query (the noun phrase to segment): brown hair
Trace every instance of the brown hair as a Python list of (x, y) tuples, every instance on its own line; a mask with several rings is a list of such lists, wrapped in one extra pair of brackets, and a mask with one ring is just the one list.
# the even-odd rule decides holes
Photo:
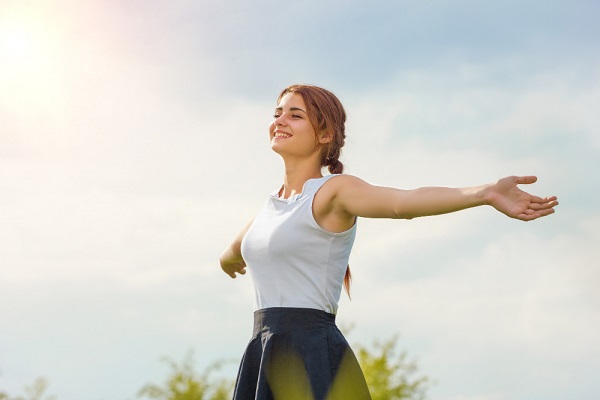
[[(297, 93), (302, 97), (307, 108), (307, 113), (314, 130), (317, 135), (322, 132), (330, 135), (331, 139), (324, 147), (321, 154), (321, 167), (327, 166), (330, 174), (339, 174), (343, 173), (344, 166), (339, 159), (341, 153), (341, 149), (344, 145), (346, 136), (345, 131), (346, 113), (339, 99), (331, 92), (325, 89), (313, 85), (295, 84), (284, 89), (280, 94), (277, 100), (277, 104), (288, 93)], [(348, 265), (345, 275), (343, 285), (350, 298), (350, 288), (352, 276)], [(316, 135), (315, 139), (318, 144), (318, 139)]]
[(309, 119), (314, 129), (317, 134), (324, 132), (331, 136), (331, 141), (325, 145), (321, 154), (321, 167), (327, 166), (330, 174), (339, 174), (343, 172), (344, 166), (339, 160), (341, 149), (344, 145), (346, 136), (345, 131), (346, 113), (340, 101), (334, 94), (327, 90), (316, 86), (310, 85), (295, 84), (284, 89), (280, 94), (277, 101), (279, 103), (283, 96), (289, 93), (297, 93), (302, 97), (306, 105)]

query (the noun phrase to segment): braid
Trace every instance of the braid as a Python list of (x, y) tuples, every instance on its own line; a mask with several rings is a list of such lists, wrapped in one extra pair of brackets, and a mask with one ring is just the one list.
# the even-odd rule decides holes
[(337, 132), (334, 131), (332, 139), (327, 148), (323, 153), (322, 165), (327, 166), (330, 173), (333, 174), (339, 174), (343, 173), (344, 168), (343, 164), (339, 159), (341, 154), (341, 150), (345, 143), (345, 128), (342, 121), (341, 127), (339, 124), (336, 128)]
[(339, 174), (343, 173), (344, 167), (342, 162), (336, 159), (329, 160), (328, 158), (328, 164), (327, 162), (328, 169), (331, 174)]

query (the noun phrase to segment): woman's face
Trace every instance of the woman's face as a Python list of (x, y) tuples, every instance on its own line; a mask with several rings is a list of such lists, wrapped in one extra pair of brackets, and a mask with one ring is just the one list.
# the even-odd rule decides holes
[(274, 151), (282, 155), (284, 154), (298, 156), (314, 154), (318, 147), (315, 138), (315, 132), (307, 113), (307, 109), (302, 96), (296, 93), (287, 93), (281, 99), (274, 112), (274, 119), (269, 128), (271, 147)]

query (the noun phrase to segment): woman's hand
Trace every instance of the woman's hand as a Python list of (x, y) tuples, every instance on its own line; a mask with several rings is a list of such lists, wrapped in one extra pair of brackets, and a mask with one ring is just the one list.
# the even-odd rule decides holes
[(232, 278), (236, 279), (236, 273), (243, 275), (246, 273), (245, 267), (246, 269), (246, 264), (241, 257), (234, 259), (221, 257), (220, 262), (222, 270)]
[(487, 187), (485, 197), (487, 203), (496, 209), (509, 217), (525, 221), (533, 220), (554, 213), (554, 207), (558, 205), (557, 197), (553, 196), (544, 198), (532, 195), (518, 188), (517, 185), (522, 184), (531, 184), (537, 181), (537, 177), (533, 176), (524, 176), (520, 177), (514, 176), (501, 179), (495, 184)]

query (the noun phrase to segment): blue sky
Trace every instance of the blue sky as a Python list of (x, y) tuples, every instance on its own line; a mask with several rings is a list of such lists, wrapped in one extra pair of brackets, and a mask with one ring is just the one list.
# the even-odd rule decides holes
[(314, 83), (338, 94), (348, 113), (348, 141), (342, 157), (348, 172), (374, 183), (405, 188), (434, 185), (459, 186), (486, 183), (510, 174), (537, 174), (540, 180), (529, 189), (542, 196), (557, 194), (562, 202), (555, 216), (528, 224), (508, 219), (487, 208), (409, 221), (361, 220), (351, 263), (354, 275), (353, 300), (342, 299), (338, 318), (343, 326), (355, 325), (347, 339), (364, 344), (400, 333), (399, 347), (417, 360), (421, 372), (435, 381), (428, 398), (443, 400), (595, 399), (600, 390), (599, 294), (600, 227), (598, 166), (600, 158), (600, 65), (597, 1), (411, 2), (302, 1), (144, 2), (138, 1), (0, 2), (0, 391), (16, 393), (38, 376), (45, 376), (58, 400), (131, 399), (147, 381), (161, 381), (168, 369), (158, 360), (165, 355), (178, 359), (194, 348), (199, 369), (217, 359), (234, 360), (223, 372), (233, 374), (252, 329), (252, 288), (248, 279), (231, 280), (218, 268), (218, 257), (240, 228), (254, 215), (268, 193), (281, 184), (281, 162), (268, 148), (267, 129), (278, 92), (292, 82)]

